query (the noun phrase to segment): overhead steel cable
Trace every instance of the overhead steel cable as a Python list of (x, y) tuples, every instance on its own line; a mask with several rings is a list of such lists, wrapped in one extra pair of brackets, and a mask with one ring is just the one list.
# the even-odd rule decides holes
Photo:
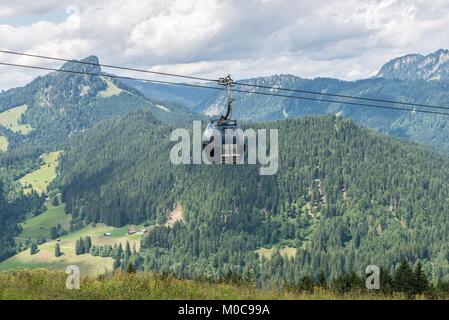
[[(397, 101), (385, 99), (362, 97), (332, 93), (327, 93), (323, 92), (299, 89), (287, 88), (262, 85), (239, 82), (233, 82), (234, 85), (258, 88), (262, 89), (275, 90), (296, 93), (311, 94), (315, 95), (357, 100), (383, 103), (425, 108), (449, 110), (449, 107), (438, 106), (434, 105)], [(5, 50), (0, 50), (0, 53), (37, 58), (63, 62), (68, 62), (80, 64), (96, 66), (121, 70), (146, 73), (151, 74), (188, 79), (193, 80), (217, 83), (220, 82), (216, 79), (213, 79), (201, 77), (190, 76), (172, 73), (155, 71), (114, 65), (96, 63), (63, 58), (32, 54)]]
[(449, 110), (449, 107), (445, 107), (432, 105), (422, 104), (407, 102), (403, 102), (390, 100), (374, 98), (360, 97), (339, 94), (318, 92), (319, 91), (312, 91), (297, 89), (282, 88), (282, 87), (279, 88), (271, 86), (260, 85), (248, 84), (240, 82), (234, 82), (235, 85), (260, 88), (266, 89), (283, 91), (301, 93), (310, 94), (340, 98), (362, 100), (366, 101), (377, 102), (393, 104), (397, 104), (416, 107), (420, 107), (429, 108)]
[(183, 78), (193, 80), (203, 81), (210, 82), (218, 82), (218, 80), (192, 76), (182, 75), (171, 73), (162, 72), (128, 67), (97, 63), (68, 59), (31, 54), (17, 52), (4, 50), (0, 50), (0, 53), (30, 57), (50, 60), (64, 62), (68, 62), (80, 64), (89, 65), (122, 70), (128, 71), (148, 73), (151, 74), (166, 76)]
[[(166, 84), (182, 86), (194, 87), (217, 90), (226, 90), (226, 88), (217, 86), (217, 87), (207, 85), (187, 83), (182, 83), (133, 77), (125, 76), (121, 76), (104, 73), (96, 73), (84, 71), (80, 71), (37, 66), (0, 62), (0, 65), (7, 66), (50, 71), (86, 75), (93, 76), (106, 77), (127, 80), (132, 80), (153, 83)], [(316, 98), (295, 96), (274, 93), (250, 91), (249, 90), (233, 89), (233, 92), (245, 93), (269, 96), (279, 97), (303, 100), (312, 101), (340, 104), (363, 107), (368, 107), (385, 109), (422, 113), (449, 116), (449, 113), (427, 110), (412, 108), (414, 109), (389, 106), (381, 106), (377, 105), (353, 102), (332, 100)]]
[(145, 82), (165, 84), (186, 86), (220, 90), (226, 90), (221, 87), (215, 87), (206, 85), (189, 83), (182, 83), (167, 81), (150, 79), (116, 75), (105, 73), (96, 73), (92, 72), (71, 70), (63, 69), (59, 69), (47, 67), (37, 66), (0, 62), (0, 65), (15, 67), (27, 68), (32, 69), (49, 71), (69, 73), (86, 75), (95, 76), (114, 78), (125, 80), (133, 80)]

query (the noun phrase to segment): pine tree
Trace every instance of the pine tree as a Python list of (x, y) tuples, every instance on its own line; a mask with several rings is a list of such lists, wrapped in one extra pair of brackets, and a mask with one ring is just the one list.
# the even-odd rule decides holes
[(421, 261), (418, 261), (414, 269), (413, 274), (413, 292), (416, 294), (421, 294), (427, 291), (429, 287), (429, 285), (427, 277), (425, 273), (422, 268), (422, 265)]
[(75, 253), (76, 255), (80, 255), (80, 245), (79, 240), (76, 240), (75, 247)]
[(81, 255), (85, 253), (85, 249), (84, 247), (83, 240), (81, 237), (80, 239), (76, 241), (75, 250), (76, 255)]
[(122, 246), (120, 242), (119, 245), (116, 247), (113, 258), (116, 259), (121, 259), (123, 252)]
[(326, 288), (327, 286), (327, 281), (326, 276), (323, 270), (321, 270), (318, 277), (318, 286), (322, 288)]
[(390, 273), (389, 274), (388, 270), (383, 267), (381, 267), (380, 270), (380, 288), (381, 292), (385, 293), (389, 293), (393, 292), (394, 288), (394, 280)]
[(128, 273), (135, 273), (136, 271), (134, 266), (131, 262), (127, 262), (127, 266), (126, 271)]
[(86, 236), (84, 240), (83, 241), (84, 253), (89, 253), (91, 249), (92, 245), (92, 241), (90, 236)]
[(57, 229), (56, 227), (52, 227), (50, 231), (50, 239), (53, 240), (57, 239), (59, 235), (58, 234)]
[(129, 260), (129, 257), (130, 259), (132, 253), (131, 250), (130, 244), (129, 241), (126, 241), (125, 254), (125, 260)]
[(57, 231), (58, 237), (60, 237), (66, 233), (60, 224), (58, 224), (57, 227)]
[(31, 245), (30, 250), (30, 254), (33, 255), (37, 253), (38, 251), (38, 247), (36, 243), (34, 241)]
[(114, 261), (113, 266), (113, 270), (115, 270), (119, 269), (121, 265), (121, 261), (120, 258), (115, 258)]
[(414, 294), (413, 293), (413, 280), (414, 276), (413, 271), (406, 260), (403, 260), (400, 265), (397, 269), (394, 276), (394, 288), (396, 292), (402, 292), (409, 296)]
[(301, 280), (300, 286), (302, 290), (306, 291), (307, 292), (312, 292), (313, 290), (313, 283), (311, 278), (307, 275), (305, 275)]
[(58, 243), (56, 243), (55, 248), (55, 257), (60, 257), (62, 254), (60, 248), (60, 244)]
[(84, 254), (85, 252), (84, 241), (80, 236), (79, 242), (79, 246), (80, 254)]
[(246, 264), (243, 273), (243, 280), (248, 283), (250, 283), (254, 281), (254, 272), (250, 264)]
[(110, 257), (114, 256), (113, 255), (113, 252), (114, 250), (112, 246), (110, 245), (109, 244), (107, 256)]
[(55, 207), (59, 205), (59, 200), (57, 196), (54, 196), (52, 199), (52, 205)]

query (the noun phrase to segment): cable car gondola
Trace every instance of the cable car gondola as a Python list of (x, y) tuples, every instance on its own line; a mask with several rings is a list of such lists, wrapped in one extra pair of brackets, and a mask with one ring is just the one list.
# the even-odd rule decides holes
[[(234, 100), (231, 94), (231, 88), (233, 81), (229, 74), (227, 77), (219, 79), (219, 84), (227, 86), (227, 106), (226, 113), (217, 120), (212, 120), (207, 126), (203, 134), (202, 141), (203, 149), (214, 140), (214, 133), (220, 133), (222, 141), (221, 142), (221, 157), (216, 157), (219, 159), (215, 159), (214, 150), (213, 150), (207, 155), (210, 161), (216, 164), (234, 164), (239, 163), (243, 156), (243, 146), (239, 144), (243, 142), (242, 131), (238, 125), (236, 120), (231, 120), (230, 118), (232, 111), (232, 103)], [(227, 140), (226, 138), (226, 134), (231, 135)]]

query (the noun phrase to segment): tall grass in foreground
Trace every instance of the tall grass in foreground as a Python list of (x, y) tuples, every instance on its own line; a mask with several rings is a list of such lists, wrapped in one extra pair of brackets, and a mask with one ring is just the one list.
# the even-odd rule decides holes
[(177, 279), (171, 276), (164, 276), (147, 273), (129, 273), (119, 272), (97, 278), (82, 278), (80, 290), (70, 290), (66, 288), (66, 274), (61, 272), (39, 269), (35, 270), (29, 270), (6, 272), (0, 272), (0, 299), (23, 299), (32, 300), (36, 299), (53, 300), (79, 299), (86, 300), (111, 299), (128, 300), (143, 299), (148, 300), (201, 299), (234, 299), (238, 300), (243, 299), (255, 300), (290, 299), (300, 300), (321, 299), (405, 299), (404, 295), (392, 295), (386, 296), (379, 294), (372, 294), (364, 292), (356, 292), (341, 294), (320, 288), (316, 288), (311, 292), (295, 292), (285, 290), (281, 291), (257, 289), (251, 284), (212, 283)]

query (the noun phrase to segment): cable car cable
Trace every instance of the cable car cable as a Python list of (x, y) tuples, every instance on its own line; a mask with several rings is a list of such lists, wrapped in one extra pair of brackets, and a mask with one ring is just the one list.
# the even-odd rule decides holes
[(390, 100), (373, 98), (362, 97), (358, 97), (347, 95), (338, 94), (330, 93), (325, 93), (314, 91), (310, 91), (298, 89), (292, 89), (279, 87), (279, 88), (261, 85), (247, 84), (240, 82), (234, 82), (235, 85), (254, 87), (275, 90), (293, 92), (311, 94), (334, 97), (343, 98), (355, 99), (368, 101), (377, 102), (396, 104), (411, 106), (430, 108), (442, 109), (449, 110), (449, 107), (445, 107), (432, 105), (422, 104), (407, 102), (403, 102)]
[(31, 54), (10, 51), (4, 50), (0, 50), (0, 54), (1, 53), (38, 58), (50, 60), (64, 62), (68, 62), (88, 65), (104, 67), (122, 70), (138, 72), (167, 76), (183, 78), (194, 80), (204, 81), (211, 82), (219, 82), (215, 79), (210, 79), (192, 76), (182, 75), (170, 73), (148, 70), (119, 66), (113, 65), (96, 63), (90, 62), (66, 59), (62, 58)]
[[(449, 107), (431, 105), (408, 102), (403, 102), (391, 100), (365, 97), (359, 97), (347, 95), (306, 90), (298, 89), (283, 88), (281, 87), (277, 88), (270, 86), (251, 84), (240, 82), (233, 82), (234, 85), (251, 87), (265, 89), (273, 90), (273, 89), (281, 91), (303, 93), (340, 98), (360, 100), (366, 101), (386, 103), (427, 108), (449, 110)], [(97, 66), (110, 68), (129, 71), (146, 73), (166, 76), (183, 78), (193, 80), (212, 82), (218, 83), (218, 80), (201, 77), (190, 76), (171, 73), (148, 70), (112, 65), (65, 59), (56, 57), (52, 57), (41, 55), (30, 54), (5, 50), (0, 50), (0, 53), (31, 57), (51, 60), (65, 62), (69, 62), (81, 64)]]
[[(50, 71), (59, 72), (105, 77), (129, 80), (133, 80), (152, 83), (158, 83), (201, 88), (217, 90), (227, 90), (226, 88), (209, 86), (205, 85), (173, 82), (132, 77), (112, 75), (105, 73), (95, 73), (71, 70), (58, 69), (46, 67), (0, 62), (0, 65), (25, 68)], [(449, 113), (428, 110), (404, 108), (389, 106), (383, 106), (353, 102), (331, 100), (315, 98), (294, 96), (264, 92), (256, 92), (238, 89), (232, 89), (233, 92), (245, 93), (269, 96), (289, 98), (303, 100), (333, 103), (364, 107), (369, 107), (394, 110), (405, 111), (416, 113), (422, 113), (449, 116)]]

